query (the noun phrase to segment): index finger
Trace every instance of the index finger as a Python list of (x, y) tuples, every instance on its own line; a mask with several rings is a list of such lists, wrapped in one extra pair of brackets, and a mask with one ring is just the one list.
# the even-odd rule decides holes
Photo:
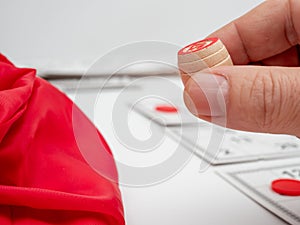
[(210, 35), (212, 37), (219, 37), (223, 42), (227, 48), (235, 64), (247, 64), (250, 62), (256, 62), (279, 54), (300, 43), (300, 0), (267, 0), (243, 16), (228, 24), (222, 28)]

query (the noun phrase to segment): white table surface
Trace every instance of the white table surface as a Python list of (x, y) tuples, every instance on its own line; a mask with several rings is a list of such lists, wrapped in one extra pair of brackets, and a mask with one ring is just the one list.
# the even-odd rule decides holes
[[(176, 225), (189, 224), (187, 225), (210, 224), (284, 224), (286, 223), (253, 201), (222, 179), (215, 171), (220, 170), (226, 166), (210, 167), (203, 172), (199, 172), (201, 159), (196, 156), (192, 156), (182, 169), (164, 181), (156, 184), (142, 185), (138, 187), (133, 187), (127, 181), (134, 174), (129, 174), (118, 167), (121, 182), (127, 185), (120, 184), (124, 204), (126, 221), (128, 225), (169, 224)], [(117, 161), (137, 168), (143, 166), (151, 166), (156, 163), (158, 164), (173, 153), (173, 148), (176, 148), (181, 143), (177, 143), (166, 134), (165, 135), (164, 143), (159, 146), (150, 153), (137, 153), (131, 150), (130, 146), (126, 146), (126, 140), (121, 140), (116, 137), (116, 129), (123, 129), (114, 124), (112, 117), (115, 104), (123, 104), (116, 101), (120, 98), (121, 89), (108, 89), (101, 92), (90, 90), (76, 92), (68, 92), (68, 95), (88, 114), (91, 119), (98, 127), (111, 147)], [(149, 120), (140, 115), (135, 112), (129, 112), (128, 123), (130, 127), (130, 131), (139, 138), (147, 138), (149, 134)], [(138, 95), (142, 96), (144, 87), (128, 89), (134, 94), (132, 96)], [(179, 78), (167, 78), (169, 79), (181, 86)], [(158, 83), (156, 87), (153, 91), (163, 89)], [(124, 105), (124, 112), (120, 111), (120, 115), (125, 113), (128, 101)], [(188, 151), (183, 147), (179, 147), (177, 151)], [(245, 164), (238, 164), (234, 166), (245, 166)], [(164, 90), (172, 94), (172, 90)], [(97, 96), (96, 103), (92, 100)], [(90, 114), (92, 110), (94, 115)], [(155, 128), (154, 132), (158, 132)], [(154, 152), (158, 152), (157, 156)]]

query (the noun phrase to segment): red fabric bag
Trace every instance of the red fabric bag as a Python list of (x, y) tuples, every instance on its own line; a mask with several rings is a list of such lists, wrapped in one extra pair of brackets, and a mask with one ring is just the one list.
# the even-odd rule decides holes
[[(124, 224), (123, 210), (120, 193), (117, 182), (118, 178), (115, 164), (110, 149), (101, 135), (94, 126), (76, 106), (62, 93), (41, 78), (37, 79), (35, 69), (24, 69), (17, 68), (0, 53), (0, 225), (27, 225), (70, 224), (97, 225), (112, 224), (117, 225)], [(97, 163), (103, 163), (99, 166), (105, 171), (104, 176), (91, 167), (81, 152), (93, 150), (88, 155), (98, 153), (94, 157), (98, 159)], [(74, 118), (78, 127), (76, 136), (74, 132)], [(79, 149), (78, 138), (82, 140)], [(95, 142), (95, 129), (97, 138)]]

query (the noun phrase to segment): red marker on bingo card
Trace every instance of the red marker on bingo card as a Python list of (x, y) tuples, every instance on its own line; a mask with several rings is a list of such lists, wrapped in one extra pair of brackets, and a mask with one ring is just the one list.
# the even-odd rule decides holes
[(271, 184), (271, 187), (273, 191), (279, 194), (289, 196), (300, 196), (300, 181), (295, 179), (276, 179), (278, 180), (274, 180)]

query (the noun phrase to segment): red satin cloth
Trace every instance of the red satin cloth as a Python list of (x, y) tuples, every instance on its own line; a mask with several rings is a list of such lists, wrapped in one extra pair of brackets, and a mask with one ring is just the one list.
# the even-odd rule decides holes
[[(101, 134), (97, 131), (97, 142), (89, 141), (86, 150), (83, 144), (79, 149), (76, 138), (82, 138), (88, 141), (89, 133), (97, 129), (68, 98), (47, 82), (37, 77), (35, 69), (23, 69), (17, 68), (0, 53), (0, 225), (46, 225), (51, 224), (106, 225), (110, 224), (117, 225), (125, 224), (120, 192), (117, 183), (111, 180), (118, 181), (115, 164), (109, 148)], [(110, 179), (92, 169), (81, 153), (92, 148), (101, 150), (96, 157), (101, 161), (102, 154), (104, 159), (102, 167), (109, 175)], [(82, 131), (74, 136), (73, 121), (76, 117), (76, 124), (82, 125)]]

